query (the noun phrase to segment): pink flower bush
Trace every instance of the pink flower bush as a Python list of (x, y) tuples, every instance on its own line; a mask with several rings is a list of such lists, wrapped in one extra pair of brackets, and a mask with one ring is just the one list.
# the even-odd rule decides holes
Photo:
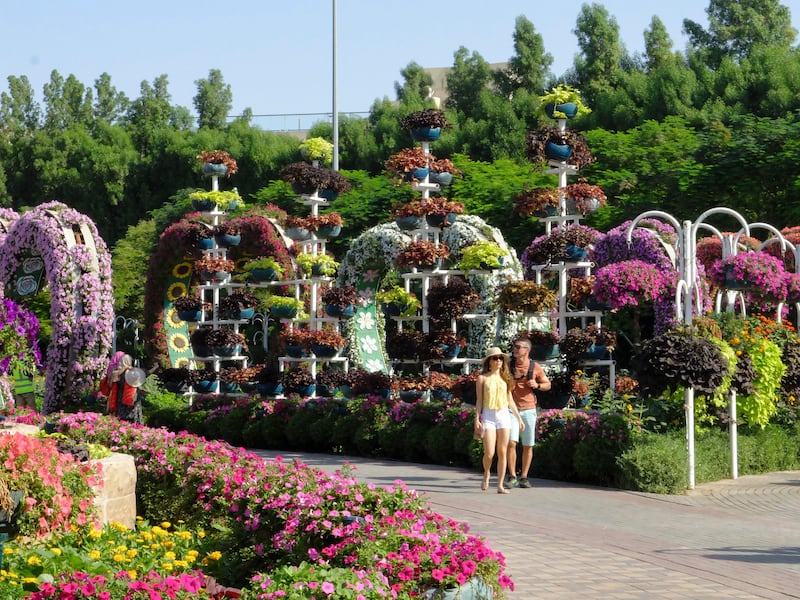
[(709, 271), (708, 275), (713, 284), (719, 288), (726, 289), (735, 283), (744, 284), (747, 288), (745, 295), (748, 307), (752, 306), (764, 314), (774, 313), (777, 308), (777, 304), (786, 300), (788, 289), (787, 275), (781, 259), (765, 252), (754, 251), (739, 253), (716, 262)]
[[(354, 571), (350, 583), (361, 574), (374, 586), (385, 586), (392, 595), (417, 595), (421, 589), (440, 589), (478, 575), (498, 593), (514, 584), (504, 575), (505, 561), (502, 555), (491, 550), (484, 539), (469, 534), (467, 526), (432, 512), (416, 493), (399, 484), (381, 488), (371, 484), (360, 484), (346, 475), (330, 475), (303, 464), (263, 460), (255, 455), (222, 442), (209, 442), (185, 432), (178, 434), (128, 424), (94, 414), (82, 413), (61, 416), (59, 430), (77, 439), (101, 443), (113, 449), (132, 454), (136, 459), (143, 513), (158, 512), (158, 518), (182, 520), (227, 533), (221, 538), (244, 559), (246, 571), (252, 575), (266, 564), (277, 569), (298, 564), (301, 559), (320, 569), (340, 568)], [(269, 587), (272, 576), (271, 570), (253, 579), (253, 585)], [(183, 490), (183, 498), (175, 499), (175, 490)]]
[(657, 300), (670, 289), (672, 276), (663, 274), (655, 265), (639, 260), (628, 260), (609, 264), (598, 269), (595, 273), (593, 292), (599, 301), (617, 309), (627, 306), (638, 306), (640, 302), (651, 302)]

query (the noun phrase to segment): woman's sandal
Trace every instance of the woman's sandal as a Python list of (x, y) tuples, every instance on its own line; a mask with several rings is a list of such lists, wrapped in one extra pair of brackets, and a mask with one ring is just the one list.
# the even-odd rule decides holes
[(497, 491), (498, 494), (510, 494), (510, 490), (505, 488), (498, 488)]

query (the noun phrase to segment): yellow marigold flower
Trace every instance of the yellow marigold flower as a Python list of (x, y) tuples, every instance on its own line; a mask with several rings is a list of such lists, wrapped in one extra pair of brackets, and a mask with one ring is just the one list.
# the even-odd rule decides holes
[(192, 549), (187, 552), (187, 556), (191, 558), (196, 558), (199, 556), (199, 552), (196, 550)]
[(135, 570), (131, 570), (127, 571), (128, 574), (131, 579), (137, 579), (138, 575), (138, 572)]
[(128, 529), (126, 526), (118, 522), (114, 521), (110, 522), (110, 527), (118, 531), (127, 531)]
[(100, 539), (103, 535), (103, 534), (102, 530), (94, 529), (93, 529), (89, 531), (89, 537), (96, 540), (96, 539)]
[(214, 551), (209, 554), (209, 558), (212, 560), (217, 561), (221, 559), (222, 555), (220, 551)]
[(126, 553), (129, 558), (133, 558), (137, 556), (138, 555), (138, 551), (135, 549), (128, 549)]
[(186, 531), (182, 531), (178, 532), (175, 532), (174, 535), (179, 538), (182, 539), (187, 540), (191, 539), (192, 536), (190, 532)]
[(113, 556), (113, 560), (118, 563), (121, 563), (128, 562), (126, 558), (123, 554), (116, 554)]
[(175, 544), (170, 540), (165, 540), (162, 542), (162, 546), (166, 548), (173, 548)]
[(735, 353), (737, 357), (743, 356), (741, 355), (743, 354), (741, 350), (737, 350)]
[(62, 552), (62, 550), (58, 547), (52, 547), (48, 549), (57, 556), (61, 556)]
[(168, 529), (172, 526), (170, 522), (164, 521), (160, 524), (163, 529)]
[(127, 551), (128, 550), (127, 546), (121, 545), (122, 546), (117, 546), (114, 551), (117, 553), (123, 553)]
[(153, 537), (151, 533), (147, 531), (144, 531), (140, 534), (143, 539), (150, 541)]
[(174, 562), (175, 566), (184, 568), (188, 568), (189, 564), (187, 561), (183, 560), (175, 560)]
[(38, 578), (34, 577), (25, 577), (21, 580), (23, 584), (35, 584), (39, 582)]
[(168, 551), (170, 552), (166, 552), (164, 556), (165, 556), (166, 559), (173, 561), (176, 559), (176, 555), (174, 552)]
[(37, 556), (29, 556), (27, 560), (27, 564), (31, 566), (36, 566), (41, 565), (41, 559)]
[(197, 536), (202, 539), (202, 538), (206, 537), (206, 535), (205, 531), (201, 530), (198, 530), (196, 533)]
[(98, 550), (93, 550), (88, 553), (89, 557), (96, 560), (96, 559), (100, 559), (102, 555), (101, 554)]
[(172, 563), (162, 563), (161, 565), (163, 569), (167, 571), (171, 571), (173, 568), (173, 567)]
[(626, 410), (629, 412), (632, 412), (633, 410), (633, 408), (631, 404), (629, 402), (626, 406)]

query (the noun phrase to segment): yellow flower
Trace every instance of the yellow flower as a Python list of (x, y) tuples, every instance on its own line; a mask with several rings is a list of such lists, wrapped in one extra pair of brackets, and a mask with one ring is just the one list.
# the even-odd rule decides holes
[(183, 560), (175, 560), (174, 563), (177, 567), (187, 568), (189, 565), (188, 561)]
[(42, 562), (40, 558), (36, 556), (29, 556), (27, 560), (27, 564), (31, 566), (37, 566), (42, 564)]
[(168, 529), (172, 527), (171, 523), (166, 521), (163, 521), (160, 525), (164, 530)]
[(34, 584), (39, 582), (38, 578), (34, 577), (25, 577), (21, 580), (23, 584)]
[(192, 265), (189, 261), (185, 261), (176, 264), (173, 268), (172, 273), (174, 277), (179, 278), (184, 278), (190, 276), (192, 272)]
[(164, 555), (167, 560), (169, 560), (174, 561), (176, 558), (176, 554), (173, 552), (169, 551), (164, 554)]
[(128, 562), (127, 558), (122, 554), (116, 554), (113, 556), (113, 560), (118, 563), (121, 563)]
[(89, 537), (96, 540), (96, 539), (100, 539), (103, 535), (103, 534), (102, 530), (95, 529), (91, 529), (89, 533)]
[(138, 572), (135, 570), (129, 570), (127, 572), (130, 578), (135, 580), (138, 576)]
[(162, 563), (161, 565), (163, 569), (167, 571), (171, 571), (173, 569), (173, 565), (170, 563)]
[(135, 549), (129, 549), (126, 553), (129, 558), (133, 558), (137, 556), (138, 555), (138, 551)]
[(53, 547), (48, 549), (57, 556), (61, 556), (62, 552), (63, 551), (59, 548), (57, 547)]
[(96, 560), (97, 559), (101, 558), (101, 556), (102, 556), (100, 552), (96, 550), (91, 550), (88, 554), (89, 557)]
[(220, 551), (214, 551), (210, 553), (208, 557), (212, 560), (217, 561), (221, 559), (222, 555)]
[(179, 282), (175, 282), (168, 287), (167, 293), (167, 297), (172, 301), (180, 297), (187, 295), (188, 291), (186, 285)]

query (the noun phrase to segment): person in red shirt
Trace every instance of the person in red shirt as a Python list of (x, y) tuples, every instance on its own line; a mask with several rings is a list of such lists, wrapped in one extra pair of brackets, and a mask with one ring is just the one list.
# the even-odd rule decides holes
[[(510, 369), (514, 382), (511, 392), (524, 425), (524, 429), (515, 428), (512, 422), (507, 453), (508, 480), (507, 485), (511, 487), (530, 488), (530, 482), (528, 477), (533, 458), (537, 413), (537, 403), (536, 392), (551, 390), (551, 383), (541, 366), (530, 358), (531, 342), (526, 338), (516, 338), (513, 343)], [(523, 445), (520, 476), (516, 475), (517, 451), (517, 443), (521, 440)]]
[(139, 397), (138, 388), (143, 381), (143, 372), (139, 369), (134, 368), (132, 357), (124, 352), (117, 352), (110, 360), (106, 375), (100, 383), (100, 393), (108, 399), (107, 409), (109, 414), (113, 414), (122, 420), (139, 424), (143, 423), (142, 401)]

